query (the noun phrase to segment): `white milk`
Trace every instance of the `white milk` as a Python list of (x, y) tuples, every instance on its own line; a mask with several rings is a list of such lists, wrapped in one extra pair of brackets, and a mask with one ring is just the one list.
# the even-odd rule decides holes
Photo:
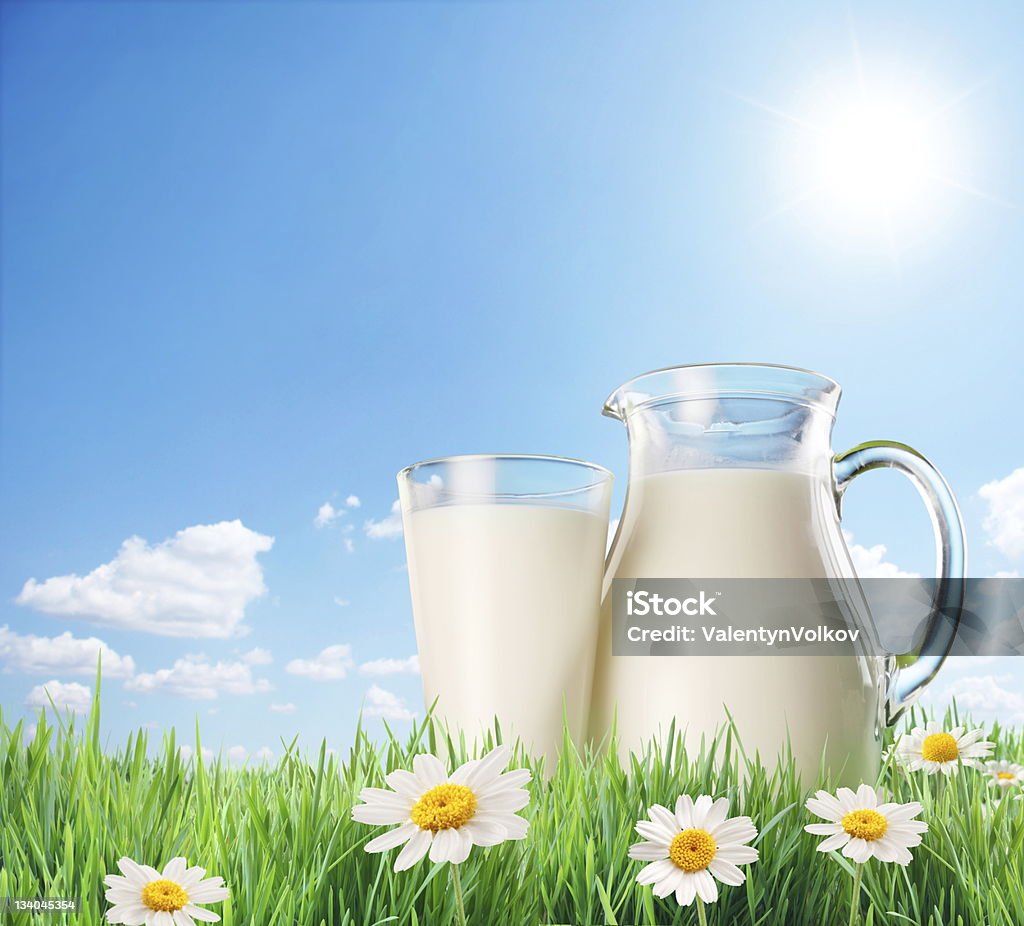
[(841, 532), (831, 488), (825, 480), (800, 473), (729, 468), (660, 474), (632, 481), (622, 523), (609, 563), (596, 669), (590, 734), (597, 740), (607, 733), (616, 707), (623, 754), (667, 728), (672, 718), (687, 731), (687, 747), (694, 748), (726, 720), (725, 706), (735, 719), (744, 749), (752, 757), (756, 750), (771, 765), (789, 734), (794, 754), (805, 780), (814, 781), (823, 753), (828, 766), (848, 782), (873, 781), (878, 764), (879, 666), (862, 669), (855, 658), (798, 656), (616, 657), (611, 655), (611, 579), (616, 578), (725, 578), (748, 577), (809, 578), (855, 575)]
[(562, 739), (563, 703), (570, 732), (578, 743), (586, 733), (607, 530), (606, 520), (589, 512), (539, 505), (503, 504), (467, 504), (423, 509), (408, 513), (405, 532), (413, 607), (426, 704), (438, 699), (437, 714), (453, 728), (475, 738), (498, 718), (504, 733), (520, 737), (528, 748), (552, 762)]

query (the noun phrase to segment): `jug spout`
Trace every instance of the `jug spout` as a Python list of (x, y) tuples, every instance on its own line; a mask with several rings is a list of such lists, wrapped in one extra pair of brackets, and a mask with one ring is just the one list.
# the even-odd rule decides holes
[(603, 410), (606, 416), (623, 421), (636, 409), (652, 405), (691, 400), (733, 397), (759, 398), (789, 401), (819, 408), (834, 415), (841, 392), (839, 384), (827, 376), (809, 370), (781, 365), (749, 363), (711, 363), (663, 368), (639, 375), (622, 384), (606, 399)]
[(671, 367), (647, 373), (625, 382), (606, 399), (603, 414), (626, 423), (630, 436), (631, 472), (640, 475), (686, 468), (751, 467), (823, 472), (830, 462), (830, 437), (840, 393), (839, 384), (824, 375), (797, 368), (764, 364), (723, 363)]

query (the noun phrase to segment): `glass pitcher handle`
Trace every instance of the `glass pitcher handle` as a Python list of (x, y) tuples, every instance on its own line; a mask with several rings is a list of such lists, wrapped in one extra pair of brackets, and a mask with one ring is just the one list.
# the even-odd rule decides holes
[(915, 486), (928, 507), (936, 539), (938, 575), (931, 611), (919, 651), (907, 663), (900, 659), (888, 681), (886, 701), (886, 723), (893, 724), (934, 677), (951, 649), (957, 633), (964, 596), (964, 579), (966, 567), (966, 546), (962, 521), (954, 495), (939, 471), (922, 455), (907, 445), (888, 441), (873, 441), (861, 444), (834, 458), (834, 469), (837, 495), (840, 500), (852, 480), (861, 473), (883, 467), (897, 470), (907, 476)]

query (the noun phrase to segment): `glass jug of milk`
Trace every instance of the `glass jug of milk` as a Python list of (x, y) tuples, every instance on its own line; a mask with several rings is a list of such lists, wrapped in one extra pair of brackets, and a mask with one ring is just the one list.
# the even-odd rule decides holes
[(848, 655), (798, 657), (733, 655), (664, 657), (612, 655), (611, 580), (617, 579), (690, 578), (856, 578), (840, 526), (841, 498), (852, 478), (872, 468), (891, 467), (910, 477), (928, 505), (936, 533), (939, 575), (932, 615), (960, 606), (966, 553), (956, 500), (940, 474), (917, 452), (899, 443), (872, 442), (835, 456), (829, 441), (841, 389), (835, 381), (813, 372), (772, 365), (714, 364), (671, 368), (642, 375), (621, 386), (607, 400), (604, 413), (625, 423), (629, 439), (629, 480), (626, 499), (606, 568), (590, 724), (591, 738), (602, 739), (615, 719), (622, 754), (665, 732), (673, 719), (693, 746), (733, 717), (746, 755), (772, 763), (788, 742), (803, 779), (815, 780), (823, 761), (827, 771), (845, 782), (873, 781), (879, 767), (881, 726), (894, 721), (936, 673), (953, 641), (955, 624), (932, 617), (917, 661), (899, 668), (894, 657), (870, 656), (851, 647)]

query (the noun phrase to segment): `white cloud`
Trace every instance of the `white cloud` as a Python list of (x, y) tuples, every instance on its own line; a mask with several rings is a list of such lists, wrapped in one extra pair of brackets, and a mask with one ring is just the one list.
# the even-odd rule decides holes
[(275, 713), (284, 714), (293, 714), (297, 709), (294, 703), (289, 702), (287, 703), (272, 703), (270, 706), (270, 711)]
[(339, 607), (346, 607), (351, 604), (350, 600), (341, 598), (336, 596), (333, 600), (335, 604)]
[(55, 637), (38, 636), (30, 634), (20, 635), (5, 625), (0, 627), (0, 664), (6, 672), (20, 672), (28, 674), (65, 674), (94, 675), (97, 669), (98, 658), (102, 657), (103, 676), (114, 678), (131, 676), (135, 668), (132, 656), (121, 656), (100, 639), (94, 637), (77, 638), (67, 631)]
[(420, 671), (419, 656), (415, 654), (405, 659), (383, 658), (362, 663), (359, 667), (359, 672), (364, 675), (381, 676), (406, 673), (417, 675)]
[(329, 501), (325, 501), (319, 508), (317, 514), (314, 519), (314, 525), (318, 528), (322, 529), (330, 525), (339, 518), (346, 514), (345, 510), (335, 508)]
[[(942, 692), (947, 700), (955, 698), (958, 705), (962, 710), (997, 719), (1005, 725), (1015, 725), (1024, 723), (1024, 695), (1019, 686), (1021, 680), (1009, 675), (969, 675), (957, 679), (946, 685)], [(1007, 686), (1015, 681), (1019, 684), (1016, 690)], [(935, 701), (937, 697), (933, 696), (930, 700)]]
[(355, 546), (353, 540), (350, 538), (345, 538), (343, 541), (344, 548), (347, 553), (351, 554), (355, 552)]
[(365, 716), (401, 721), (412, 720), (416, 715), (407, 708), (404, 700), (397, 695), (376, 685), (372, 685), (366, 694), (363, 712)]
[(228, 637), (246, 632), (243, 622), (247, 605), (267, 592), (258, 555), (272, 549), (273, 538), (248, 529), (238, 520), (189, 527), (176, 533), (174, 537), (152, 546), (138, 536), (125, 540), (115, 558), (84, 576), (73, 574), (53, 577), (40, 582), (29, 578), (16, 599), (18, 603), (49, 614), (87, 619), (99, 624), (169, 636), (194, 637)]
[(1009, 570), (1007, 571), (998, 571), (994, 573), (992, 577), (998, 579), (1011, 579), (1022, 578), (1018, 570)]
[(392, 505), (388, 516), (380, 520), (371, 519), (364, 522), (364, 531), (367, 537), (374, 539), (395, 539), (402, 536), (403, 528), (401, 514), (400, 503), (397, 499)]
[(286, 666), (286, 672), (293, 674), (303, 676), (319, 681), (343, 679), (354, 664), (351, 653), (351, 646), (347, 644), (335, 644), (324, 649), (312, 659), (293, 659)]
[(867, 547), (854, 543), (852, 534), (844, 530), (844, 535), (856, 573), (859, 578), (917, 578), (919, 574), (902, 570), (895, 564), (885, 561), (887, 550), (885, 545), (879, 544), (871, 547)]
[(31, 707), (50, 708), (52, 700), (58, 711), (62, 712), (69, 711), (76, 713), (84, 713), (89, 710), (91, 703), (91, 690), (87, 686), (73, 682), (66, 683), (56, 680), (51, 680), (32, 689), (26, 699), (26, 704)]
[(234, 764), (243, 764), (251, 758), (261, 762), (267, 762), (273, 759), (274, 753), (269, 747), (265, 746), (258, 750), (254, 753), (250, 753), (248, 749), (243, 745), (238, 744), (227, 749), (225, 754), (228, 760)]
[(982, 525), (989, 536), (989, 543), (1009, 558), (1024, 557), (1024, 467), (1020, 467), (1003, 479), (990, 482), (980, 488), (979, 496), (988, 503), (988, 513)]
[(268, 649), (260, 647), (255, 647), (241, 654), (240, 660), (248, 666), (266, 665), (272, 663), (272, 655)]
[[(319, 508), (317, 514), (314, 519), (314, 525), (318, 528), (324, 528), (329, 526), (342, 517), (347, 513), (344, 507), (336, 507), (329, 501), (325, 501)], [(344, 500), (345, 507), (350, 508), (359, 508), (361, 505), (361, 500), (356, 495), (350, 495)]]
[(124, 686), (127, 690), (150, 694), (159, 693), (199, 700), (212, 700), (222, 695), (249, 695), (270, 690), (271, 686), (267, 679), (254, 679), (251, 664), (242, 661), (210, 663), (203, 654), (190, 654), (175, 661), (172, 667), (158, 670), (152, 673), (141, 673), (126, 681)]
[[(186, 763), (190, 761), (195, 754), (194, 748), (188, 744), (180, 744), (178, 750), (181, 760)], [(209, 764), (214, 760), (214, 754), (212, 750), (206, 747), (201, 747), (202, 762)]]

